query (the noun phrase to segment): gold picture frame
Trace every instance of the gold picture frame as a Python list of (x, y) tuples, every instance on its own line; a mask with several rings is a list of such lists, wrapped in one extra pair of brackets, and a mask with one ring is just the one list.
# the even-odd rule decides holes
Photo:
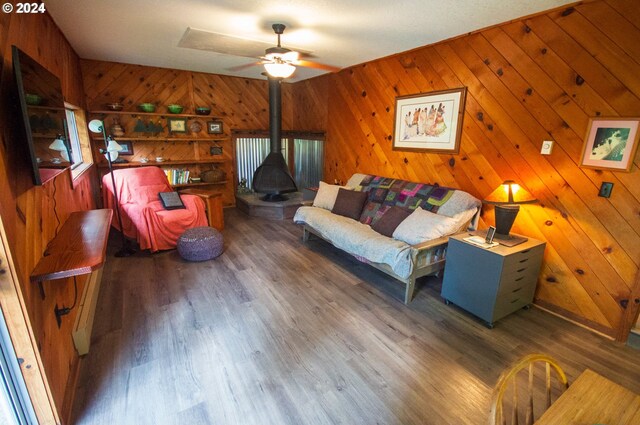
[(414, 151), (419, 152), (456, 154), (459, 152), (467, 88), (462, 87), (454, 89), (396, 97), (394, 127), (393, 150)]

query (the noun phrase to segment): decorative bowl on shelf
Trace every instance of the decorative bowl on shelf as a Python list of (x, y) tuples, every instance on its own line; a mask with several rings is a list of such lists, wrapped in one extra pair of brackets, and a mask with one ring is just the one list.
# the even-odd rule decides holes
[(25, 100), (28, 105), (33, 105), (35, 106), (40, 105), (42, 101), (42, 97), (36, 94), (25, 93)]
[(182, 112), (184, 108), (183, 106), (176, 104), (172, 104), (167, 106), (168, 111), (173, 114), (178, 114)]
[(122, 103), (116, 102), (114, 103), (110, 103), (106, 104), (107, 109), (111, 110), (112, 111), (120, 111), (122, 110), (124, 106)]
[(155, 105), (151, 103), (143, 103), (138, 105), (139, 109), (144, 112), (155, 112)]
[(196, 107), (195, 109), (195, 113), (198, 115), (209, 115), (211, 111), (211, 108), (209, 107)]

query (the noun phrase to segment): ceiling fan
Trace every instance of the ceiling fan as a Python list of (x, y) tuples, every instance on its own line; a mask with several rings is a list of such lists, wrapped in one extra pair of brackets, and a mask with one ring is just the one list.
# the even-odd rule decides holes
[(286, 78), (292, 75), (298, 65), (299, 66), (324, 70), (332, 72), (338, 71), (340, 68), (303, 59), (300, 57), (310, 57), (309, 53), (295, 51), (281, 46), (281, 37), (286, 27), (284, 24), (277, 23), (272, 25), (273, 30), (277, 36), (277, 46), (265, 49), (265, 55), (260, 57), (261, 61), (256, 62), (235, 67), (230, 69), (235, 71), (256, 65), (263, 65), (266, 71), (270, 76), (278, 78)]

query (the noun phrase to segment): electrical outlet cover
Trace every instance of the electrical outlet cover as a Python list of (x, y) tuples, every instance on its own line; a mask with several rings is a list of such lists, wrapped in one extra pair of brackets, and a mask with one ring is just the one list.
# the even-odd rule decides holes
[(608, 198), (611, 196), (611, 192), (613, 187), (613, 183), (611, 182), (602, 182), (598, 195), (598, 196)]

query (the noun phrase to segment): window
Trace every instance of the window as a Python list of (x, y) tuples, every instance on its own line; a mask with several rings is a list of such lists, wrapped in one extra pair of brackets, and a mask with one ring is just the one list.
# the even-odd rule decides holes
[(69, 138), (69, 147), (71, 163), (73, 169), (81, 165), (83, 161), (81, 148), (78, 133), (76, 120), (74, 111), (70, 109), (66, 109), (66, 113), (67, 127)]
[(88, 131), (86, 125), (86, 120), (84, 111), (73, 105), (65, 102), (65, 109), (68, 137), (68, 142), (69, 156), (71, 160), (71, 169), (73, 181), (78, 177), (93, 164)]

